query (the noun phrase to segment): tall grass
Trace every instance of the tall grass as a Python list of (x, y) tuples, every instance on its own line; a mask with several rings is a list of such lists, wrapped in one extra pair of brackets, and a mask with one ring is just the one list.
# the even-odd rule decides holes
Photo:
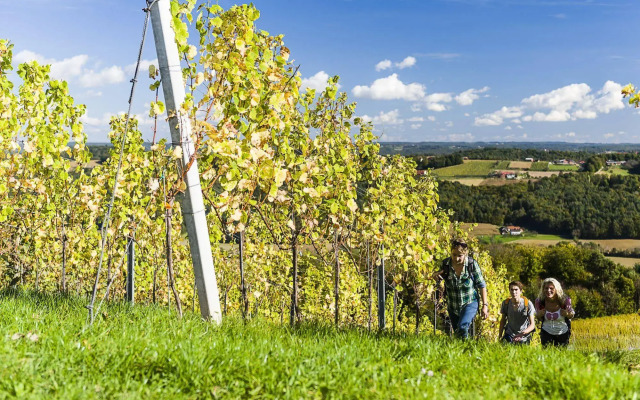
[(109, 305), (91, 329), (84, 330), (86, 317), (85, 301), (76, 298), (5, 292), (0, 294), (0, 330), (2, 334), (0, 354), (0, 398), (357, 398), (410, 398), (513, 399), (531, 396), (538, 398), (632, 398), (640, 389), (640, 376), (633, 375), (614, 360), (574, 351), (506, 346), (481, 342), (465, 342), (429, 335), (379, 335), (356, 329), (341, 329), (308, 323), (294, 329), (272, 325), (259, 320), (246, 323), (229, 318), (218, 328), (189, 313), (180, 321), (166, 310), (150, 306)]

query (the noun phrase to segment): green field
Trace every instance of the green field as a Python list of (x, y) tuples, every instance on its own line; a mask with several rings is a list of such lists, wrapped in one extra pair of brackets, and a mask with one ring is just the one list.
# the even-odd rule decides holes
[(532, 171), (548, 171), (549, 169), (549, 162), (545, 161), (539, 161), (532, 163), (532, 164), (529, 170)]
[(500, 170), (509, 169), (509, 164), (510, 166), (511, 161), (498, 161), (493, 168), (494, 169)]
[(461, 164), (443, 168), (436, 169), (433, 171), (435, 175), (442, 178), (451, 177), (486, 177), (489, 173), (495, 169), (496, 161), (492, 160), (469, 160)]
[(572, 325), (573, 333), (573, 342), (576, 349), (588, 351), (617, 351), (623, 349), (631, 349), (640, 350), (640, 315), (636, 314), (630, 315), (619, 315), (573, 321)]
[(92, 328), (85, 330), (86, 300), (26, 293), (1, 292), (0, 297), (1, 365), (0, 398), (117, 398), (121, 399), (156, 398), (186, 399), (205, 398), (357, 399), (424, 398), (465, 399), (570, 398), (574, 399), (629, 398), (640, 391), (640, 376), (629, 372), (640, 356), (637, 352), (592, 354), (577, 351), (508, 346), (477, 341), (465, 342), (425, 333), (418, 335), (371, 334), (361, 329), (339, 329), (307, 323), (295, 329), (252, 320), (246, 324), (229, 318), (218, 328), (189, 313), (181, 320), (165, 309), (149, 306), (109, 305), (100, 316)]
[(549, 164), (548, 166), (548, 170), (551, 171), (578, 171), (579, 167), (576, 165), (559, 165)]
[(546, 234), (535, 234), (525, 233), (519, 236), (503, 235), (493, 235), (479, 236), (478, 238), (482, 244), (493, 244), (515, 242), (522, 240), (545, 240), (554, 241), (570, 240), (572, 239), (556, 235)]
[(625, 176), (629, 175), (629, 171), (626, 169), (624, 169), (619, 166), (611, 166), (609, 167), (604, 167), (601, 171), (601, 173), (604, 173), (612, 175), (621, 175)]

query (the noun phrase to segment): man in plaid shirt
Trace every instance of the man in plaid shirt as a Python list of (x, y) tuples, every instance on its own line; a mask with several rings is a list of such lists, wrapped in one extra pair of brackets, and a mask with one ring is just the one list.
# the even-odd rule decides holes
[(482, 299), (482, 310), (481, 314), (483, 319), (488, 318), (488, 304), (486, 284), (478, 264), (474, 259), (468, 256), (468, 245), (463, 239), (454, 239), (451, 246), (451, 257), (444, 260), (442, 264), (442, 269), (434, 273), (434, 279), (443, 278), (445, 282), (445, 288), (447, 307), (451, 322), (457, 336), (464, 339), (468, 338), (470, 325), (478, 310), (478, 300)]

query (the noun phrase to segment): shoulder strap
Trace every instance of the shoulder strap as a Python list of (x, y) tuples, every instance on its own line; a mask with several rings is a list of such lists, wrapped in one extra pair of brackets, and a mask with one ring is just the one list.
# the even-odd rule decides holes
[(528, 310), (528, 306), (529, 302), (528, 297), (527, 299), (524, 295), (523, 297), (524, 301), (525, 310)]

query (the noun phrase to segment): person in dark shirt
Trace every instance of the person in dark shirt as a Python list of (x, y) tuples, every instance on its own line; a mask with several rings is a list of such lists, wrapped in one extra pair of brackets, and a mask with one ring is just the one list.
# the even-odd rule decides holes
[(535, 330), (535, 310), (533, 302), (522, 295), (523, 289), (523, 284), (518, 281), (509, 282), (509, 289), (511, 297), (503, 302), (501, 306), (501, 315), (499, 333), (499, 337), (504, 341), (508, 343), (523, 344), (530, 344), (533, 330)]
[(451, 243), (451, 256), (443, 261), (441, 268), (432, 275), (433, 279), (443, 279), (445, 287), (445, 296), (447, 303), (447, 309), (455, 335), (466, 340), (469, 336), (469, 328), (478, 311), (478, 301), (482, 299), (482, 307), (481, 314), (483, 319), (488, 318), (488, 299), (485, 281), (477, 261), (470, 257), (466, 241), (462, 239), (454, 239)]

